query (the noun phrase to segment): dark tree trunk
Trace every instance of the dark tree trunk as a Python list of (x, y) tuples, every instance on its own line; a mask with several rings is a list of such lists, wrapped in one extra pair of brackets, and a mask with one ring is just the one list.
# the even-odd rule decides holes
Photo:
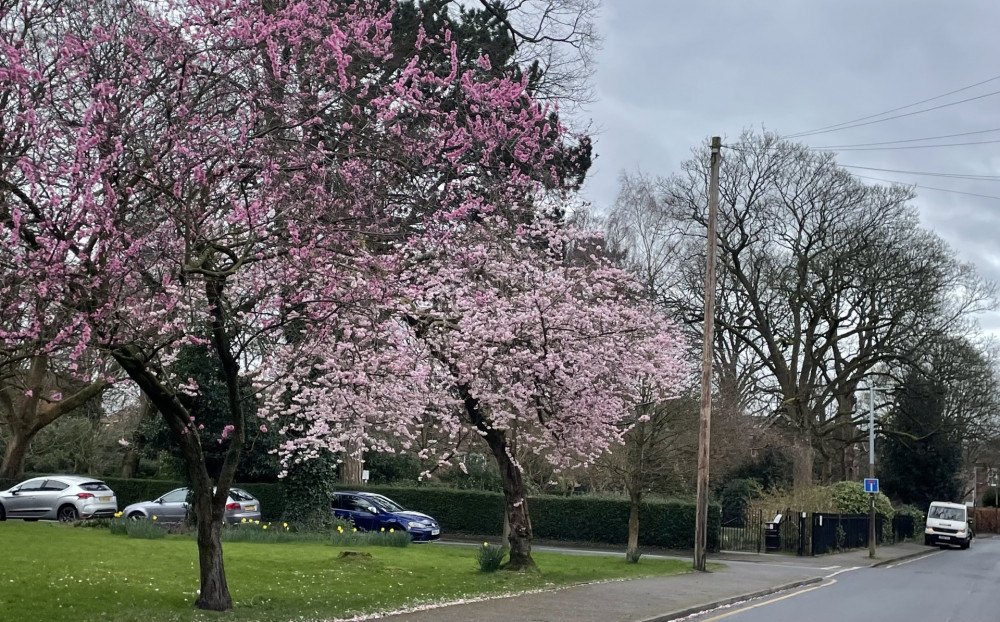
[(532, 530), (527, 501), (527, 493), (522, 474), (512, 455), (512, 450), (505, 431), (496, 430), (489, 425), (480, 409), (479, 401), (471, 395), (466, 386), (459, 385), (459, 391), (464, 403), (466, 415), (470, 421), (482, 434), (497, 462), (505, 498), (505, 515), (509, 527), (508, 546), (508, 560), (503, 569), (517, 571), (538, 569), (531, 556)]
[(124, 479), (130, 479), (136, 476), (140, 462), (139, 452), (133, 449), (128, 449), (123, 457), (120, 477)]
[(197, 521), (197, 538), (200, 568), (200, 593), (194, 604), (200, 609), (223, 611), (233, 608), (226, 580), (222, 554), (221, 531), (225, 505), (242, 453), (245, 436), (245, 421), (239, 383), (239, 370), (226, 329), (226, 306), (221, 302), (225, 281), (208, 278), (206, 282), (206, 292), (212, 314), (211, 327), (212, 341), (226, 385), (232, 426), (225, 458), (216, 482), (209, 475), (203, 451), (190, 414), (174, 392), (162, 384), (141, 350), (127, 346), (113, 350), (112, 355), (160, 413), (180, 447), (194, 491), (193, 505)]
[(490, 442), (489, 437), (487, 440), (497, 460), (500, 470), (505, 499), (505, 510), (510, 528), (508, 539), (509, 548), (508, 561), (504, 568), (510, 570), (532, 570), (537, 568), (531, 556), (532, 529), (527, 502), (527, 494), (521, 471), (507, 453), (509, 448), (502, 434), (496, 433), (492, 436), (498, 437), (501, 442)]
[(628, 538), (626, 556), (628, 560), (638, 559), (639, 516), (639, 509), (641, 501), (641, 494), (634, 493), (630, 495), (630, 509), (628, 527)]
[(0, 465), (0, 479), (22, 479), (24, 471), (24, 465), (27, 453), (30, 447), (30, 443), (35, 433), (14, 428), (4, 454), (2, 465)]
[(222, 523), (224, 514), (224, 506), (215, 500), (210, 487), (206, 490), (197, 490), (202, 487), (196, 485), (194, 503), (197, 526), (197, 538), (200, 573), (200, 592), (195, 604), (200, 609), (216, 611), (227, 611), (232, 608), (232, 599), (229, 591), (224, 568), (221, 538)]
[(353, 439), (348, 442), (344, 452), (342, 454), (342, 461), (340, 475), (341, 483), (348, 485), (357, 486), (363, 484), (363, 443), (359, 440)]

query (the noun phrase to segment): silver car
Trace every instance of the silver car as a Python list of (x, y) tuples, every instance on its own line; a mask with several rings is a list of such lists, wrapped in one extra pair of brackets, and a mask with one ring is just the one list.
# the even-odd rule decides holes
[(117, 500), (113, 491), (103, 482), (93, 478), (68, 475), (52, 475), (30, 479), (0, 493), (0, 521), (9, 518), (19, 518), (30, 521), (42, 519), (69, 522), (79, 519), (109, 517), (113, 516), (117, 511)]
[[(175, 489), (154, 500), (135, 503), (124, 508), (123, 515), (132, 519), (155, 518), (157, 522), (166, 524), (182, 522), (187, 514), (190, 506), (188, 502), (189, 489), (185, 487)], [(225, 508), (224, 520), (230, 524), (261, 520), (260, 502), (248, 492), (238, 488), (231, 488), (229, 494)]]

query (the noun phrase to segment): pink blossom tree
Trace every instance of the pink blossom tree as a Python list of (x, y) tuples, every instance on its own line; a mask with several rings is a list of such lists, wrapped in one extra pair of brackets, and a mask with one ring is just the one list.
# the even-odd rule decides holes
[[(435, 326), (453, 320), (447, 305), (472, 309), (467, 288), (451, 294), (448, 287), (471, 275), (471, 257), (451, 245), (483, 232), (483, 251), (500, 253), (516, 219), (531, 223), (530, 206), (540, 186), (559, 187), (553, 164), (563, 146), (545, 111), (526, 94), (525, 80), (482, 76), (459, 66), (452, 43), (450, 73), (434, 72), (416, 53), (409, 59), (391, 55), (391, 13), (377, 0), (259, 3), (247, 0), (176, 0), (151, 4), (132, 0), (0, 0), (0, 238), (15, 247), (4, 270), (14, 270), (29, 286), (16, 288), (20, 303), (41, 302), (64, 312), (46, 348), (65, 348), (71, 362), (89, 347), (108, 353), (155, 406), (179, 443), (194, 491), (201, 587), (198, 608), (225, 610), (232, 607), (221, 552), (221, 523), (227, 494), (243, 449), (247, 426), (240, 376), (256, 376), (261, 393), (286, 414), (303, 416), (300, 428), (338, 450), (345, 431), (359, 420), (389, 421), (389, 414), (423, 412), (442, 402), (442, 426), (456, 416), (443, 397), (465, 401), (464, 390), (482, 406), (464, 412), (485, 413), (502, 423), (527, 414), (522, 388), (515, 408), (485, 392), (505, 390), (500, 382), (470, 384)], [(230, 420), (217, 433), (228, 450), (218, 478), (209, 477), (198, 434), (200, 423), (183, 407), (180, 392), (198, 393), (186, 378), (173, 377), (170, 364), (184, 345), (208, 345), (226, 382)], [(589, 393), (574, 402), (565, 396), (579, 387), (569, 381), (580, 372), (552, 369), (566, 386), (554, 384), (535, 401), (584, 406), (614, 400)], [(572, 440), (573, 426), (555, 419), (540, 422), (549, 433), (584, 454), (601, 446)], [(307, 350), (312, 371), (301, 378), (275, 375), (288, 369), (287, 352)], [(485, 317), (454, 334), (487, 348)], [(299, 408), (312, 389), (332, 398), (310, 418)], [(39, 342), (41, 326), (2, 327), (26, 340)], [(547, 331), (527, 330), (534, 348), (548, 344)], [(503, 368), (524, 362), (517, 340)], [(323, 349), (332, 334), (341, 337), (340, 347)], [(386, 423), (405, 436), (404, 418)], [(530, 302), (525, 291), (506, 306)], [(527, 238), (511, 247), (530, 248)]]
[[(276, 376), (294, 378), (301, 401), (301, 438), (286, 445), (286, 458), (307, 455), (329, 446), (331, 429), (341, 429), (345, 411), (360, 414), (369, 427), (391, 428), (405, 451), (415, 444), (414, 434), (427, 417), (453, 442), (470, 429), (483, 437), (499, 467), (510, 528), (508, 569), (531, 569), (531, 524), (524, 481), (513, 447), (515, 441), (545, 455), (557, 470), (589, 464), (621, 438), (638, 401), (674, 397), (687, 377), (683, 343), (672, 325), (641, 300), (636, 282), (600, 256), (599, 239), (536, 214), (535, 222), (523, 225), (511, 220), (510, 213), (476, 206), (478, 216), (450, 213), (433, 222), (396, 257), (396, 309), (381, 329), (365, 325), (366, 344), (379, 352), (367, 361), (380, 370), (378, 387), (368, 394), (371, 372), (359, 378), (326, 370), (308, 380), (308, 368), (320, 351), (354, 350), (359, 342), (349, 336), (328, 334), (326, 343), (310, 342), (313, 352), (291, 349), (286, 358), (296, 364)], [(450, 443), (436, 451), (424, 447), (421, 458), (437, 453), (440, 460), (450, 459)], [(374, 335), (393, 335), (375, 346)]]

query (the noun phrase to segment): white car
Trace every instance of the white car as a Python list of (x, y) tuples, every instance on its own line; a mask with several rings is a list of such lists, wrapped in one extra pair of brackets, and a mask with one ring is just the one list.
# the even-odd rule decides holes
[(958, 546), (963, 549), (968, 549), (974, 537), (974, 533), (968, 521), (968, 510), (965, 505), (953, 503), (936, 501), (931, 503), (926, 515), (925, 538), (925, 545), (937, 545), (943, 548), (947, 546)]
[(113, 491), (103, 482), (93, 478), (68, 475), (53, 475), (30, 479), (0, 493), (0, 521), (9, 518), (19, 518), (29, 521), (42, 519), (69, 522), (81, 519), (111, 517), (117, 512), (117, 500)]

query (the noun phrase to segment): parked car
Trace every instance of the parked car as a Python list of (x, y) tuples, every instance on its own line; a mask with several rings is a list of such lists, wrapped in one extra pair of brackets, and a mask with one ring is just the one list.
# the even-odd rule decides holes
[(369, 531), (376, 531), (394, 529), (408, 532), (413, 542), (425, 542), (440, 539), (440, 527), (435, 519), (419, 512), (407, 510), (399, 504), (384, 496), (367, 492), (339, 491), (334, 493), (332, 508), (333, 514), (339, 518), (351, 520), (358, 529)]
[(945, 547), (956, 545), (963, 549), (968, 549), (975, 535), (969, 522), (967, 507), (962, 504), (934, 501), (927, 510), (925, 532), (925, 545)]
[[(189, 488), (184, 487), (175, 489), (151, 501), (137, 502), (126, 507), (122, 512), (124, 516), (133, 519), (139, 519), (156, 517), (157, 522), (166, 524), (183, 522), (190, 506), (188, 502)], [(261, 520), (261, 504), (253, 495), (239, 488), (231, 488), (226, 503), (224, 517), (225, 522), (229, 524), (237, 524), (242, 522), (257, 521)]]
[(117, 500), (113, 491), (103, 482), (93, 478), (69, 475), (51, 475), (27, 480), (7, 490), (0, 492), (0, 521), (9, 518), (19, 518), (29, 521), (43, 519), (67, 522), (79, 519), (110, 517), (117, 513)]

